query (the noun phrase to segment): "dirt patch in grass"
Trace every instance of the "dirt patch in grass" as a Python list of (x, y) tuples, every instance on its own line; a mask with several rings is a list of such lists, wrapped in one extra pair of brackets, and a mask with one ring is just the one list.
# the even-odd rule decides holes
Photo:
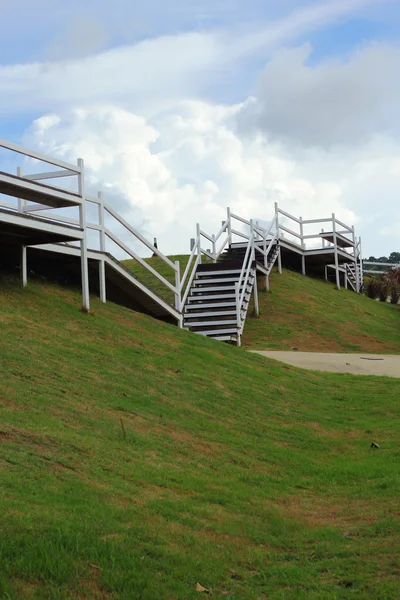
[[(282, 516), (291, 518), (313, 529), (315, 528), (331, 526), (339, 529), (344, 532), (351, 532), (364, 525), (373, 525), (378, 519), (377, 515), (382, 516), (382, 509), (377, 507), (376, 503), (370, 503), (364, 500), (348, 500), (346, 497), (341, 500), (312, 495), (307, 497), (295, 496), (283, 498), (277, 506)], [(385, 501), (385, 512), (389, 512), (390, 506)], [(392, 501), (394, 505), (396, 501)]]
[(79, 583), (79, 588), (77, 600), (111, 600), (115, 597), (113, 594), (104, 590), (101, 584), (101, 578), (102, 570), (100, 566), (93, 564), (88, 564), (88, 575), (80, 578)]
[(320, 437), (327, 438), (335, 440), (346, 439), (358, 439), (362, 438), (362, 432), (359, 430), (348, 430), (344, 429), (340, 430), (336, 429), (328, 429), (324, 427), (319, 423), (315, 422), (311, 422), (307, 425)]

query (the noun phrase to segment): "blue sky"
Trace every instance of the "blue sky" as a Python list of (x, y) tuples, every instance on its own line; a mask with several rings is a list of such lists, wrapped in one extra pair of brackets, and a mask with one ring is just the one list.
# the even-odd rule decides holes
[[(141, 210), (152, 231), (158, 228), (173, 247), (174, 227), (183, 223), (185, 209), (193, 222), (203, 213), (205, 201), (209, 225), (228, 200), (257, 213), (265, 209), (261, 200), (277, 189), (289, 207), (299, 207), (307, 215), (316, 211), (316, 194), (327, 194), (322, 206), (329, 212), (330, 206), (356, 222), (371, 253), (390, 251), (400, 238), (400, 214), (397, 200), (400, 177), (400, 131), (399, 127), (400, 85), (396, 84), (400, 58), (400, 5), (394, 0), (280, 0), (222, 0), (170, 1), (91, 0), (60, 3), (48, 0), (0, 0), (0, 137), (32, 144), (47, 152), (74, 157), (84, 152), (91, 178), (125, 198), (126, 206)], [(131, 164), (147, 165), (149, 170), (123, 170), (118, 166), (102, 171), (97, 168), (107, 152), (114, 157), (126, 152), (125, 129), (132, 132)], [(168, 225), (157, 223), (158, 203), (173, 213)], [(385, 212), (377, 211), (376, 194), (384, 188), (387, 199)], [(380, 229), (378, 240), (371, 233), (371, 221)], [(97, 157), (95, 147), (103, 146), (103, 156)], [(225, 136), (231, 136), (231, 144), (225, 145)], [(256, 175), (250, 182), (250, 167)]]

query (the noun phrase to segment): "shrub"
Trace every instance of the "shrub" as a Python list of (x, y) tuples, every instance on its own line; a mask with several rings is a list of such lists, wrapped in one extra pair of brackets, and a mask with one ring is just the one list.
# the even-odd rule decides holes
[(366, 283), (366, 292), (368, 297), (375, 300), (378, 296), (379, 292), (380, 280), (376, 277), (369, 277)]
[(398, 284), (394, 282), (392, 282), (389, 289), (390, 295), (390, 300), (391, 304), (398, 304), (398, 303), (400, 299), (400, 288)]
[(389, 288), (390, 286), (386, 278), (382, 278), (378, 280), (378, 297), (381, 302), (386, 302), (388, 298), (389, 292)]

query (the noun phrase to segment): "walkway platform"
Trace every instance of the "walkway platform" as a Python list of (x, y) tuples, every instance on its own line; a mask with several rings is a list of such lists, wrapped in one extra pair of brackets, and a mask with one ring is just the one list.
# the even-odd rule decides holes
[(10, 245), (19, 246), (28, 246), (53, 243), (78, 241), (83, 239), (84, 233), (83, 229), (68, 225), (52, 222), (45, 219), (26, 214), (17, 213), (13, 211), (0, 208), (0, 246), (6, 246)]

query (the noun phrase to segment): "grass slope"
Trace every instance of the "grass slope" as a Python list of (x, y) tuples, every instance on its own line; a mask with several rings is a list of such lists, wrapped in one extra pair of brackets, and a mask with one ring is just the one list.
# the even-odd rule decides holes
[[(306, 351), (396, 353), (400, 353), (400, 306), (377, 302), (366, 297), (343, 289), (339, 291), (331, 283), (303, 276), (297, 273), (285, 270), (281, 276), (275, 270), (271, 275), (271, 292), (260, 292), (260, 318), (247, 320), (244, 331), (243, 342), (247, 347), (257, 349), (279, 349), (286, 350), (292, 347)], [(260, 279), (259, 283), (260, 289), (266, 282)]]
[[(173, 305), (174, 305), (174, 294), (156, 277), (150, 272), (136, 261), (132, 259), (123, 261), (123, 263), (135, 276), (163, 299)], [(168, 281), (174, 285), (175, 285), (175, 274), (174, 270), (158, 257), (150, 257), (152, 258), (145, 259), (147, 263)], [(180, 265), (180, 272), (182, 278), (190, 255), (174, 255), (168, 257), (172, 262), (179, 261)]]
[[(0, 295), (1, 359), (0, 400), (0, 599), (102, 599), (198, 599), (197, 582), (211, 590), (214, 598), (249, 599), (392, 599), (398, 597), (400, 523), (398, 518), (399, 468), (399, 382), (395, 380), (303, 372), (194, 335), (117, 306), (93, 301), (93, 316), (79, 312), (80, 294), (48, 285), (31, 284), (27, 290), (2, 282)], [(378, 451), (370, 448), (372, 439), (382, 446)]]
[[(284, 270), (282, 277), (274, 270), (270, 277), (271, 287), (270, 293), (260, 292), (260, 319), (247, 318), (242, 342), (246, 347), (254, 349), (280, 349), (285, 350), (295, 347), (299, 350), (310, 351), (396, 353), (400, 353), (400, 307), (377, 302), (343, 289), (339, 291), (330, 283), (306, 277), (294, 272)], [(152, 275), (132, 259), (124, 264), (162, 297), (173, 304), (173, 295)], [(150, 258), (149, 264), (174, 284), (173, 271), (158, 258)], [(169, 257), (172, 261), (179, 260), (183, 275), (188, 259), (187, 255)], [(265, 282), (260, 277), (259, 284), (261, 290)]]

